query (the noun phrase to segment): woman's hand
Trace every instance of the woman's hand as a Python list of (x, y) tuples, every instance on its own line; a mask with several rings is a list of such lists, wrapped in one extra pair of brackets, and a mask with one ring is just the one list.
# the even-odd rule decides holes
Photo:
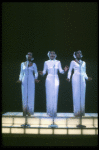
[(38, 83), (41, 81), (36, 79), (35, 78), (35, 82)]
[(70, 82), (70, 79), (67, 78), (66, 81)]
[(39, 74), (42, 75), (43, 75), (43, 72), (42, 71), (38, 71)]
[(21, 83), (21, 81), (19, 80), (15, 83)]
[(65, 66), (64, 69), (65, 73), (69, 68), (68, 66)]
[(90, 77), (88, 77), (88, 81), (91, 81), (93, 79)]

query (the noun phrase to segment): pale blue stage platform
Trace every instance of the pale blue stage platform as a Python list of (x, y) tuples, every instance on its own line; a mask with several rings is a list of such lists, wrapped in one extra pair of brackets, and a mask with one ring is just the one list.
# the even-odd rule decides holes
[(57, 113), (57, 117), (55, 117), (54, 121), (57, 126), (59, 127), (55, 128), (50, 128), (49, 125), (51, 125), (53, 120), (52, 118), (47, 115), (47, 113), (43, 112), (35, 112), (33, 116), (27, 117), (27, 123), (30, 124), (30, 127), (24, 128), (20, 126), (25, 123), (25, 117), (23, 117), (23, 113), (21, 112), (7, 112), (3, 114), (2, 115), (2, 134), (43, 134), (50, 135), (48, 134), (61, 135), (98, 135), (98, 114), (96, 113), (85, 113), (85, 116), (82, 117), (82, 125), (84, 125), (87, 127), (85, 128), (79, 128), (76, 126), (80, 124), (80, 119), (81, 118), (75, 117), (73, 113)]

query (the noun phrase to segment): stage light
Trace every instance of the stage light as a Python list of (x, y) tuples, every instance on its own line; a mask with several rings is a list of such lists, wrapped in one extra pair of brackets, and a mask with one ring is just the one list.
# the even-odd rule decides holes
[(39, 125), (39, 118), (28, 118), (27, 121), (28, 124), (33, 125)]
[(40, 134), (53, 134), (53, 129), (40, 129)]
[(68, 129), (68, 134), (72, 135), (76, 134), (74, 135), (80, 135), (81, 133), (81, 129)]
[(47, 119), (42, 118), (41, 121), (41, 125), (47, 125), (52, 124), (52, 118), (45, 118)]
[(98, 119), (94, 119), (94, 126), (97, 127), (98, 127)]
[(9, 123), (7, 124), (12, 124), (13, 122), (13, 118), (7, 117), (2, 117), (2, 124)]
[(98, 135), (98, 129), (96, 129), (95, 132), (96, 132), (95, 135)]
[(38, 134), (38, 129), (25, 129), (25, 134)]
[(87, 135), (95, 135), (95, 130), (93, 129), (82, 129), (82, 134)]
[(10, 133), (10, 128), (2, 128), (2, 133)]
[(22, 128), (11, 128), (11, 133), (16, 134), (24, 134), (24, 129)]
[(70, 125), (76, 125), (80, 123), (80, 119), (78, 118), (79, 119), (68, 118), (67, 120), (67, 124)]
[(88, 118), (84, 119), (82, 117), (82, 124), (86, 125), (84, 126), (89, 125), (93, 125), (93, 119), (90, 118), (89, 120)]
[(55, 124), (61, 125), (65, 125), (66, 127), (66, 119), (59, 119), (61, 118), (57, 119), (54, 120)]
[(67, 127), (70, 128), (76, 128), (77, 124), (67, 124)]
[(14, 124), (24, 124), (25, 122), (25, 118), (14, 118)]
[(67, 134), (67, 129), (54, 129), (54, 134)]
[(11, 123), (5, 123), (1, 125), (3, 126), (1, 127), (6, 127), (14, 125)]

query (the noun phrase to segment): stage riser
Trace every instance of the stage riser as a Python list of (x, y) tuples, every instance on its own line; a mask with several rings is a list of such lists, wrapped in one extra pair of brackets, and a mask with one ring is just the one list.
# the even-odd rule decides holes
[(2, 133), (11, 134), (48, 134), (46, 135), (50, 134), (54, 134), (69, 135), (98, 135), (98, 129), (34, 129), (28, 128), (30, 129), (18, 128), (20, 129), (16, 128), (2, 128)]
[[(15, 117), (17, 118), (11, 117), (2, 117), (2, 125), (5, 126), (20, 125), (25, 123), (25, 118), (21, 118)], [(54, 119), (54, 123), (58, 125), (59, 126), (67, 126), (74, 125), (74, 126), (79, 124), (80, 123), (80, 119), (72, 118), (67, 118), (63, 119), (59, 118), (58, 119)], [(37, 126), (44, 125), (46, 126), (52, 124), (53, 120), (48, 118), (49, 119), (45, 118), (46, 119), (42, 118), (38, 119), (40, 118), (27, 118), (27, 123), (34, 126), (36, 125)], [(96, 118), (85, 118), (87, 119), (82, 119), (82, 124), (86, 125), (87, 126), (93, 126), (98, 127), (98, 119)]]
[[(48, 135), (52, 134), (59, 135), (98, 135), (98, 117), (97, 113), (86, 113), (85, 116), (84, 115), (80, 121), (80, 118), (75, 117), (73, 113), (57, 113), (57, 117), (55, 118), (54, 119), (54, 123), (58, 125), (58, 128), (50, 128), (49, 125), (51, 125), (53, 123), (53, 119), (50, 117), (45, 113), (36, 113), (32, 116), (31, 117), (27, 117), (27, 124), (30, 124), (30, 127), (26, 128), (21, 127), (22, 124), (25, 124), (26, 120), (25, 116), (24, 118), (22, 112), (8, 112), (2, 115), (2, 134), (38, 134), (44, 134)], [(86, 128), (77, 128), (77, 125), (81, 124), (86, 126)]]

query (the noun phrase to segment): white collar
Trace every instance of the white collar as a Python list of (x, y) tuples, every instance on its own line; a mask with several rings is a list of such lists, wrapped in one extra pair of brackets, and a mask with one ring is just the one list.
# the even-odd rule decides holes
[(81, 59), (79, 60), (76, 59), (77, 62), (82, 65), (83, 61)]

